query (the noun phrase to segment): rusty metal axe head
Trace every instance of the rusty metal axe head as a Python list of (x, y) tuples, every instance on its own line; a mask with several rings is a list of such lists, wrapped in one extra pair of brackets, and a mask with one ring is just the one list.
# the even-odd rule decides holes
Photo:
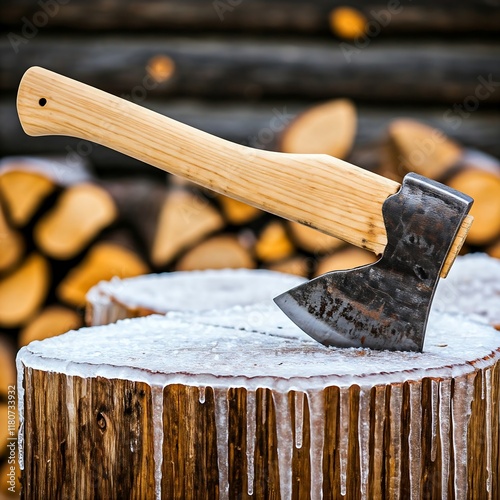
[(280, 295), (274, 299), (277, 305), (303, 330), (316, 340), (328, 346), (345, 347), (367, 347), (375, 349), (421, 351), (423, 347), (428, 315), (441, 270), (459, 229), (473, 202), (470, 197), (441, 184), (412, 173), (405, 177), (399, 192), (387, 198), (382, 207), (388, 242), (382, 256), (376, 263), (351, 270), (330, 272)]

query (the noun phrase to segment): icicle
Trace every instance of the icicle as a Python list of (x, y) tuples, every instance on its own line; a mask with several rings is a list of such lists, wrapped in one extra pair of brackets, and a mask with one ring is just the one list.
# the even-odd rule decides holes
[(229, 405), (228, 400), (228, 391), (226, 387), (219, 389), (214, 389), (215, 407), (215, 414), (218, 464), (219, 476), (219, 500), (227, 500), (229, 496), (228, 458), (228, 409)]
[(441, 496), (442, 500), (447, 500), (449, 474), (450, 446), (450, 424), (451, 394), (451, 380), (442, 380), (439, 385), (439, 423), (441, 447)]
[(339, 451), (340, 473), (340, 488), (342, 497), (346, 495), (347, 475), (348, 460), (349, 432), (350, 407), (349, 394), (349, 388), (340, 388), (339, 419)]
[(421, 496), (422, 453), (421, 444), (422, 406), (421, 408), (421, 386), (419, 382), (409, 384), (410, 396), (410, 429), (408, 438), (409, 444), (410, 489), (410, 498), (413, 500), (419, 500)]
[(153, 425), (154, 450), (155, 478), (155, 496), (156, 500), (160, 500), (162, 496), (161, 488), (162, 482), (163, 443), (164, 439), (163, 422), (163, 387), (159, 386), (151, 386), (152, 404), (153, 415), (152, 419)]
[(323, 499), (323, 465), (324, 443), (324, 429), (325, 425), (324, 418), (324, 394), (322, 390), (311, 391), (306, 392), (308, 403), (310, 418), (310, 458), (311, 480), (311, 488), (310, 495), (311, 499), (318, 500)]
[(391, 388), (390, 399), (390, 444), (394, 467), (394, 471), (390, 471), (390, 480), (389, 495), (391, 499), (400, 499), (401, 467), (400, 460), (401, 462), (401, 419), (402, 397), (402, 386), (394, 384)]
[(373, 436), (373, 455), (374, 459), (373, 464), (373, 474), (375, 478), (383, 476), (383, 458), (386, 452), (384, 445), (384, 434), (386, 410), (386, 386), (375, 386), (375, 411), (374, 413), (375, 417), (374, 428), (372, 432)]
[(74, 395), (74, 377), (68, 375), (66, 378), (66, 405), (68, 416), (68, 424), (67, 447), (68, 450), (75, 449), (76, 436), (75, 432), (77, 423), (76, 422), (75, 400)]
[(437, 442), (438, 420), (439, 389), (438, 382), (432, 378), (431, 383), (431, 443), (431, 461), (435, 462), (437, 455)]
[(452, 401), (453, 433), (453, 443), (455, 462), (455, 479), (454, 483), (455, 495), (456, 499), (466, 498), (467, 494), (467, 461), (468, 457), (467, 440), (468, 429), (471, 412), (471, 405), (473, 398), (473, 385), (475, 374), (467, 376), (468, 375), (455, 379), (454, 390)]
[(370, 390), (365, 390), (361, 387), (359, 395), (359, 405), (358, 426), (359, 442), (360, 464), (360, 483), (361, 499), (367, 499), (367, 492), (368, 488), (370, 452), (369, 448), (370, 430)]
[(247, 469), (248, 495), (253, 496), (253, 491), (255, 470), (254, 466), (255, 443), (256, 437), (256, 395), (255, 391), (247, 390), (246, 427), (246, 445)]
[(295, 406), (294, 404), (295, 412), (295, 446), (300, 449), (302, 447), (303, 437), (303, 430), (304, 408), (304, 392), (295, 392)]
[(492, 400), (491, 375), (491, 369), (484, 369), (483, 374), (485, 371), (486, 393), (486, 446), (487, 468), (487, 485), (488, 499), (492, 498), (491, 484), (492, 480), (492, 445), (491, 422), (492, 414), (491, 410)]
[(279, 475), (280, 477), (280, 494), (281, 500), (287, 500), (291, 498), (292, 488), (292, 473), (293, 439), (293, 435), (291, 423), (291, 412), (288, 398), (288, 394), (280, 393), (276, 391), (272, 391), (272, 396), (274, 401), (276, 417), (277, 447)]
[(482, 386), (481, 395), (481, 399), (483, 400), (485, 399), (486, 385), (486, 379), (485, 381), (486, 374), (486, 370), (482, 369), (484, 370), (481, 370)]
[(200, 404), (204, 404), (205, 403), (206, 389), (204, 386), (200, 386), (199, 389), (199, 400)]

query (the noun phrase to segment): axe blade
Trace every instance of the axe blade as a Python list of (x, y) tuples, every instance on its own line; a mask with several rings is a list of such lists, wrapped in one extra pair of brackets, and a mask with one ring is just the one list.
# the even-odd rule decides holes
[(329, 272), (278, 296), (274, 300), (287, 316), (309, 335), (324, 345), (339, 347), (367, 347), (380, 350), (422, 351), (429, 312), (442, 267), (459, 229), (473, 202), (472, 198), (448, 187), (411, 172), (404, 179), (399, 192), (387, 198), (382, 207), (388, 242), (382, 257), (376, 263), (350, 270)]

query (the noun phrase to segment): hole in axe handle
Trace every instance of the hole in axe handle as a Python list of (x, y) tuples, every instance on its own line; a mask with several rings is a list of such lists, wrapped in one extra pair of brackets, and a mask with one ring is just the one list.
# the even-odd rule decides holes
[(456, 257), (459, 253), (464, 243), (470, 228), (474, 219), (471, 215), (467, 215), (464, 219), (449, 252), (440, 274), (441, 278), (446, 278), (451, 267)]
[(39, 100), (39, 104), (42, 108), (43, 107), (47, 104), (47, 99), (45, 98), (40, 98)]

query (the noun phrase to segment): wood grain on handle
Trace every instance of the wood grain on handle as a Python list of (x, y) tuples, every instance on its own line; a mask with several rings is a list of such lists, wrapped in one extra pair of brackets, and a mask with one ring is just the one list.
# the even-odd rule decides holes
[(321, 231), (378, 254), (383, 253), (387, 240), (381, 207), (386, 198), (398, 191), (400, 184), (328, 155), (304, 155), (269, 152), (238, 145), (198, 130), (125, 100), (42, 68), (32, 67), (24, 74), (19, 88), (17, 106), (22, 126), (26, 133), (33, 136), (50, 135), (65, 135), (95, 142), (118, 151), (166, 171), (186, 178), (206, 187), (277, 215), (315, 227)]

